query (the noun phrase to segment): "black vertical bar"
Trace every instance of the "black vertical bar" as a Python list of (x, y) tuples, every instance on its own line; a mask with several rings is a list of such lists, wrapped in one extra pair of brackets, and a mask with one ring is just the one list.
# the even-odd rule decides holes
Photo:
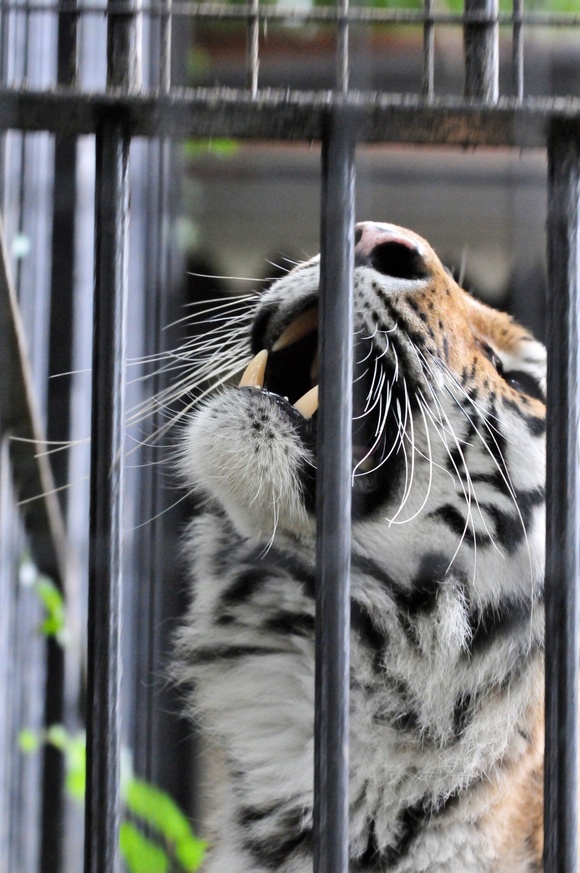
[(138, 37), (137, 19), (139, 14), (136, 0), (108, 0), (107, 8), (108, 16), (107, 51), (107, 88), (119, 88), (130, 92), (138, 89), (141, 82), (141, 55)]
[[(136, 774), (160, 785), (159, 762), (168, 751), (166, 743), (155, 743), (158, 725), (154, 717), (162, 716), (156, 708), (161, 690), (155, 680), (163, 669), (161, 654), (163, 584), (166, 574), (167, 549), (158, 547), (170, 538), (165, 511), (167, 507), (166, 491), (160, 483), (159, 448), (146, 439), (142, 448), (141, 461), (143, 469), (140, 479), (142, 518), (149, 523), (140, 528), (138, 574), (144, 584), (140, 585), (135, 618), (135, 641), (136, 671), (141, 690), (136, 699), (136, 740), (134, 744)], [(146, 273), (151, 279), (150, 293), (144, 295), (144, 355), (159, 355), (164, 327), (173, 320), (169, 317), (170, 291), (169, 247), (165, 231), (170, 219), (171, 142), (165, 138), (149, 147), (148, 175), (152, 182), (148, 187)], [(151, 379), (151, 396), (156, 396), (167, 384), (167, 374), (156, 372)], [(151, 416), (150, 428), (152, 434), (165, 423), (161, 409)]]
[(464, 10), (466, 16), (482, 16), (486, 21), (466, 23), (464, 29), (465, 85), (465, 97), (481, 100), (487, 103), (496, 103), (499, 92), (499, 43), (498, 0), (465, 0)]
[(547, 318), (548, 366), (546, 618), (546, 750), (545, 773), (545, 873), (573, 873), (577, 870), (578, 824), (577, 780), (578, 768), (578, 675), (580, 548), (580, 475), (578, 462), (580, 407), (580, 276), (580, 230), (579, 209), (580, 187), (580, 131), (554, 124), (549, 137), (548, 240), (548, 295)]
[(429, 102), (434, 98), (434, 24), (432, 15), (433, 9), (433, 0), (423, 0), (424, 14), (424, 25), (423, 42), (424, 52), (422, 92)]
[[(58, 374), (60, 378), (49, 380), (47, 394), (47, 440), (63, 443), (70, 439), (70, 408), (72, 376), (74, 305), (74, 265), (77, 153), (76, 137), (64, 135), (55, 139), (51, 261), (51, 294), (49, 348), (49, 367), (51, 375)], [(60, 870), (63, 847), (63, 806), (64, 766), (62, 753), (47, 743), (44, 751), (41, 864), (42, 873), (56, 873)], [(45, 727), (65, 722), (65, 652), (53, 638), (47, 642), (47, 690), (45, 702)], [(78, 67), (78, 13), (60, 10), (58, 24), (57, 83), (71, 87), (76, 86)], [(66, 485), (68, 481), (68, 452), (56, 452), (50, 459), (56, 486), (64, 488), (59, 495), (63, 513), (66, 509)], [(72, 669), (80, 672), (81, 664), (71, 664)], [(64, 580), (57, 580), (59, 585), (64, 588)]]
[(352, 437), (353, 307), (352, 296), (354, 253), (354, 136), (345, 111), (338, 109), (330, 112), (322, 150), (323, 185), (322, 190), (320, 310), (320, 407), (318, 413), (316, 653), (315, 776), (315, 849), (314, 870), (318, 873), (346, 873), (348, 866), (348, 744), (350, 585), (350, 552)]
[(119, 759), (120, 615), (122, 556), (122, 517), (124, 441), (126, 262), (128, 201), (128, 144), (120, 125), (109, 125), (97, 135), (95, 300), (94, 317), (91, 454), (91, 517), (90, 521), (87, 722), (87, 786), (85, 831), (85, 873), (116, 873), (119, 869), (118, 844), (119, 822)]
[[(103, 122), (96, 141), (95, 268), (91, 451), (91, 499), (89, 565), (87, 714), (87, 789), (85, 813), (85, 873), (119, 873), (120, 680), (120, 634), (122, 575), (122, 529), (125, 398), (127, 268), (129, 181), (129, 138), (121, 119), (110, 118)], [(140, 57), (137, 39), (137, 14), (131, 0), (108, 0), (107, 86), (128, 91), (136, 90), (140, 81)]]

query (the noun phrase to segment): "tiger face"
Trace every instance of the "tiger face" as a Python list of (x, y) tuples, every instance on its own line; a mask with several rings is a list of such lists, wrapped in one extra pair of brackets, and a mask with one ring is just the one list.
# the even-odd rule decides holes
[[(507, 316), (477, 302), (458, 286), (427, 242), (413, 232), (392, 225), (367, 222), (356, 226), (354, 281), (355, 341), (353, 392), (350, 757), (350, 868), (359, 873), (530, 873), (541, 865), (545, 353), (543, 346)], [(194, 598), (178, 640), (179, 679), (195, 688), (190, 707), (224, 752), (226, 790), (214, 822), (216, 839), (206, 873), (306, 872), (312, 869), (315, 529), (319, 258), (297, 266), (260, 297), (247, 324), (220, 320), (208, 346), (220, 345), (222, 368), (237, 369), (241, 355), (250, 362), (238, 387), (223, 387), (194, 413), (186, 429), (180, 465), (190, 485), (207, 497), (206, 510), (191, 524), (189, 552)]]
[[(411, 231), (388, 224), (367, 222), (356, 225), (354, 286), (355, 348), (352, 490), (355, 535), (368, 540), (381, 524), (384, 532), (376, 549), (387, 545), (391, 562), (397, 547), (411, 556), (418, 528), (423, 543), (432, 535), (449, 561), (462, 561), (476, 572), (478, 558), (501, 564), (519, 554), (527, 585), (541, 573), (543, 554), (545, 351), (542, 345), (508, 316), (483, 305), (460, 288), (426, 241)], [(215, 499), (244, 534), (269, 539), (276, 536), (312, 537), (316, 472), (317, 353), (319, 257), (298, 266), (271, 287), (259, 300), (251, 331), (251, 347), (256, 359), (238, 388), (227, 389), (197, 413), (187, 433), (186, 466), (190, 482)]]

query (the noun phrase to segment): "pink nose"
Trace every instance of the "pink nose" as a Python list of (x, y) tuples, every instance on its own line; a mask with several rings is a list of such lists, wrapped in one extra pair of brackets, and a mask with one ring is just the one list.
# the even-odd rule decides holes
[(411, 251), (418, 251), (418, 246), (411, 239), (399, 234), (395, 228), (391, 229), (382, 226), (371, 222), (360, 222), (355, 225), (355, 257), (359, 256), (363, 259), (368, 258), (375, 248), (384, 244), (401, 244), (407, 247)]
[(360, 222), (355, 227), (355, 267), (369, 267), (386, 276), (408, 280), (419, 280), (425, 278), (428, 272), (419, 243), (395, 226), (381, 225), (371, 222)]

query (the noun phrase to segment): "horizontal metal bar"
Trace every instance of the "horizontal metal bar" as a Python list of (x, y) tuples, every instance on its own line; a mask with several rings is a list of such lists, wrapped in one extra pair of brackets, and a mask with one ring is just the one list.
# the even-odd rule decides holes
[[(580, 14), (528, 11), (521, 13), (501, 12), (496, 16), (474, 12), (467, 13), (439, 12), (435, 11), (426, 16), (423, 10), (379, 8), (361, 6), (351, 8), (348, 15), (348, 21), (355, 23), (414, 24), (421, 25), (427, 21), (438, 24), (461, 25), (465, 23), (488, 23), (497, 22), (501, 25), (512, 25), (516, 21), (532, 27), (571, 27), (580, 26)], [(241, 4), (176, 2), (172, 7), (172, 15), (185, 16), (195, 19), (225, 19), (246, 21), (252, 13), (251, 3)], [(260, 7), (259, 21), (290, 21), (304, 23), (331, 23), (341, 19), (341, 13), (334, 7), (316, 7), (306, 10), (300, 7), (278, 7), (266, 5)], [(39, 12), (68, 12), (103, 16), (105, 9), (100, 5), (88, 3), (77, 8), (72, 0), (61, 5), (51, 2), (35, 2), (24, 4), (10, 0), (3, 0), (2, 10), (20, 11), (24, 14)], [(162, 2), (153, 2), (142, 10), (143, 16), (156, 17), (167, 14)], [(114, 15), (132, 14), (122, 11)]]
[[(94, 133), (108, 118), (120, 119), (128, 136), (188, 138), (232, 137), (242, 139), (271, 139), (301, 141), (321, 140), (326, 114), (338, 99), (330, 92), (295, 92), (269, 89), (258, 92), (255, 98), (241, 89), (201, 88), (170, 95), (122, 94), (114, 92), (83, 95), (70, 91), (30, 91), (0, 88), (0, 130), (13, 129), (82, 135)], [(580, 124), (580, 98), (529, 98), (521, 102), (512, 97), (502, 98), (492, 107), (459, 98), (435, 98), (430, 101), (419, 95), (385, 95), (352, 91), (339, 99), (356, 119), (358, 142), (421, 143), (427, 145), (545, 147), (549, 128), (554, 119)]]
[(26, 341), (15, 289), (9, 268), (7, 251), (1, 219), (0, 222), (0, 432), (8, 436), (10, 443), (10, 459), (17, 496), (21, 503), (35, 561), (43, 571), (67, 584), (67, 550), (64, 524), (47, 455), (42, 453), (46, 450), (46, 440), (35, 393)]

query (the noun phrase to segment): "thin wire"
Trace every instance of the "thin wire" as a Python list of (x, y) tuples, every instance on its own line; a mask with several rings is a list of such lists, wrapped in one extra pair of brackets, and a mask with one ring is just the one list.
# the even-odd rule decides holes
[(259, 13), (260, 13), (259, 0), (251, 0), (250, 7), (250, 12), (248, 22), (247, 49), (247, 86), (253, 98), (257, 95), (258, 85), (259, 59), (259, 26), (260, 22)]
[(423, 35), (424, 49), (423, 93), (423, 94), (430, 103), (434, 96), (434, 25), (432, 16), (433, 10), (433, 0), (424, 0), (424, 31)]
[(523, 24), (524, 0), (513, 0), (513, 31), (512, 54), (512, 62), (513, 88), (515, 97), (518, 101), (522, 101), (524, 94), (524, 55)]
[(172, 0), (163, 0), (163, 4), (165, 8), (165, 14), (162, 14), (160, 20), (160, 44), (159, 87), (161, 93), (168, 93), (171, 87), (171, 65), (172, 43)]
[(337, 22), (337, 89), (339, 93), (346, 95), (348, 91), (349, 81), (349, 0), (337, 0), (338, 21)]

